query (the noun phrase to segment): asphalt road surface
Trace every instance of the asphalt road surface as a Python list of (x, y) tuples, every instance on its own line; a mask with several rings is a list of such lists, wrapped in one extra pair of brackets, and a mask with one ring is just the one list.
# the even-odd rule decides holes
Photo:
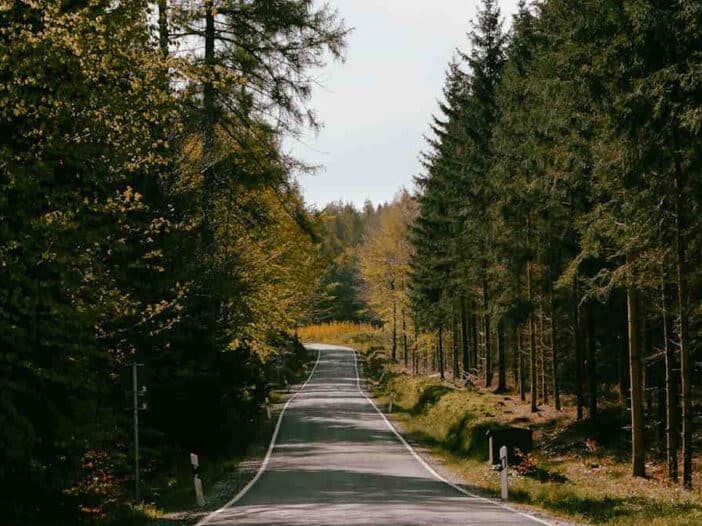
[(546, 523), (478, 497), (469, 496), (437, 477), (395, 433), (369, 399), (361, 392), (355, 355), (351, 349), (325, 345), (314, 345), (320, 356), (315, 369), (307, 383), (289, 403), (284, 413), (268, 459), (258, 477), (226, 506), (203, 520), (200, 524), (221, 525), (393, 525), (533, 525)]

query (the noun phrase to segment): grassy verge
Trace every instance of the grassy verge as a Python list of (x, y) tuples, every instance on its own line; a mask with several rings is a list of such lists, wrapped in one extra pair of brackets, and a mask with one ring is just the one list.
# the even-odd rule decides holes
[[(170, 463), (170, 469), (164, 470), (151, 478), (148, 482), (147, 492), (149, 496), (146, 503), (135, 506), (124, 506), (111, 516), (108, 525), (113, 526), (189, 526), (194, 524), (204, 516), (222, 506), (252, 479), (261, 464), (271, 438), (277, 416), (294, 389), (287, 390), (282, 387), (269, 391), (269, 399), (273, 410), (271, 419), (267, 420), (262, 414), (258, 432), (255, 438), (243, 454), (200, 459), (200, 477), (202, 481), (206, 504), (202, 509), (196, 505), (192, 471), (186, 454), (181, 455)], [(307, 379), (315, 358), (313, 352), (287, 362), (284, 376), (291, 385), (302, 383)]]
[(213, 459), (201, 465), (201, 477), (207, 505), (203, 509), (196, 506), (191, 468), (184, 462), (176, 465), (169, 473), (161, 475), (154, 483), (153, 487), (158, 489), (153, 501), (141, 505), (122, 508), (112, 519), (109, 524), (131, 526), (183, 526), (193, 524), (207, 513), (218, 508), (233, 496), (239, 487), (243, 486), (242, 480), (245, 472), (242, 468), (243, 457)]
[(305, 343), (322, 343), (351, 346), (364, 352), (377, 351), (383, 349), (383, 333), (381, 329), (377, 328), (370, 324), (353, 322), (331, 322), (303, 327), (298, 330), (298, 336), (300, 340)]
[[(383, 405), (394, 392), (393, 419), (411, 440), (427, 447), (432, 454), (439, 457), (445, 467), (464, 482), (482, 492), (497, 496), (499, 492), (499, 474), (488, 467), (486, 430), (491, 427), (512, 426), (528, 427), (534, 430), (535, 448), (522, 464), (510, 470), (510, 500), (542, 509), (555, 516), (581, 523), (604, 525), (690, 526), (702, 524), (702, 490), (687, 492), (664, 480), (664, 467), (660, 461), (648, 464), (649, 479), (634, 479), (629, 474), (627, 433), (623, 429), (626, 416), (616, 407), (604, 407), (597, 421), (576, 422), (574, 411), (568, 406), (560, 413), (546, 407), (533, 416), (529, 411), (529, 406), (510, 394), (496, 394), (487, 390), (458, 387), (435, 377), (411, 376), (388, 364), (382, 352), (375, 350), (364, 353), (365, 369), (371, 378), (374, 394)], [(694, 481), (697, 488), (702, 481), (698, 478)]]

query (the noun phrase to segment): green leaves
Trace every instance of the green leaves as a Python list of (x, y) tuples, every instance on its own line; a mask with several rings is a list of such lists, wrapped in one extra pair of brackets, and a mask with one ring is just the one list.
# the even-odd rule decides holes
[(442, 115), (433, 119), (432, 128), (435, 136), (428, 140), (430, 150), (423, 155), (426, 174), (420, 179), (419, 214), (411, 235), (414, 252), (410, 263), (412, 297), (417, 311), (431, 327), (441, 321), (458, 297), (476, 295), (476, 289), (483, 287), (486, 278), (485, 269), (492, 257), (491, 230), (487, 211), (493, 199), (493, 189), (489, 167), (493, 163), (490, 141), (499, 111), (497, 104), (497, 88), (503, 71), (506, 36), (502, 31), (499, 8), (491, 1), (485, 1), (471, 36), (471, 54), (462, 56), (462, 61), (449, 64), (444, 90), (445, 101), (440, 107)]
[[(217, 428), (222, 417), (208, 419), (201, 406), (229, 415), (223, 425), (228, 430), (252, 426), (265, 390), (261, 355), (277, 352), (270, 337), (294, 325), (306, 314), (319, 273), (305, 205), (291, 178), (295, 163), (280, 153), (280, 132), (299, 125), (311, 81), (306, 69), (324, 62), (323, 53), (340, 54), (346, 32), (331, 11), (300, 1), (218, 3), (222, 35), (236, 43), (222, 41), (215, 68), (204, 68), (196, 56), (165, 57), (152, 38), (146, 2), (140, 0), (17, 2), (0, 7), (0, 215), (0, 383), (3, 387), (0, 417), (5, 433), (0, 440), (17, 439), (17, 447), (2, 448), (0, 479), (17, 478), (7, 506), (18, 522), (37, 523), (34, 487), (45, 488), (52, 496), (39, 500), (48, 516), (51, 502), (69, 498), (60, 491), (74, 484), (85, 509), (102, 513), (109, 502), (98, 493), (85, 495), (78, 477), (80, 457), (95, 452), (119, 459), (117, 480), (123, 482), (131, 442), (120, 380), (123, 365), (139, 359), (155, 393), (145, 425), (145, 445), (186, 446), (229, 447), (232, 435)], [(218, 118), (212, 141), (202, 140), (198, 88), (202, 79), (211, 80), (218, 93)], [(172, 412), (174, 392), (180, 404), (202, 414), (203, 440), (182, 429)], [(198, 24), (175, 11), (166, 30)], [(205, 216), (213, 234), (211, 244), (201, 241)], [(280, 114), (285, 126), (273, 128), (272, 114)], [(53, 516), (52, 521), (74, 523), (79, 519)], [(181, 380), (184, 376), (202, 384), (194, 387)]]

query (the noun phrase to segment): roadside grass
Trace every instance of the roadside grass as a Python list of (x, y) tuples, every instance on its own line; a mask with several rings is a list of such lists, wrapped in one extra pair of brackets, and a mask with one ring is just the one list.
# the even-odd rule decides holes
[(147, 495), (143, 504), (127, 506), (119, 510), (112, 518), (110, 524), (129, 526), (183, 526), (193, 524), (203, 515), (218, 508), (232, 497), (241, 483), (241, 472), (239, 468), (243, 456), (228, 458), (201, 459), (201, 467), (200, 471), (206, 503), (205, 508), (198, 508), (195, 499), (192, 470), (186, 459), (181, 462), (174, 460), (173, 467), (169, 472), (161, 474), (147, 487)]
[(300, 341), (304, 343), (321, 343), (351, 346), (362, 351), (367, 351), (373, 348), (382, 348), (383, 344), (383, 330), (368, 323), (364, 323), (343, 321), (341, 322), (330, 322), (306, 326), (297, 329), (297, 334)]
[(601, 525), (689, 526), (702, 524), (701, 458), (696, 458), (695, 490), (688, 492), (665, 480), (665, 467), (660, 459), (652, 459), (647, 466), (649, 479), (630, 477), (628, 433), (624, 429), (627, 417), (615, 404), (604, 404), (597, 420), (576, 422), (574, 408), (567, 404), (560, 413), (545, 405), (535, 414), (531, 414), (529, 406), (512, 393), (498, 394), (486, 389), (465, 388), (433, 377), (408, 375), (396, 366), (388, 364), (381, 350), (364, 353), (365, 369), (381, 407), (387, 407), (391, 392), (394, 396), (392, 419), (411, 440), (425, 446), (440, 459), (445, 467), (478, 492), (494, 496), (499, 495), (499, 473), (488, 466), (486, 430), (510, 425), (533, 428), (535, 449), (528, 457), (530, 469), (510, 469), (510, 501), (540, 508), (567, 521)]
[[(269, 443), (277, 417), (276, 410), (270, 420), (266, 420), (262, 413), (257, 436), (245, 452), (232, 455), (223, 455), (211, 458), (200, 456), (200, 473), (206, 505), (201, 508), (196, 505), (192, 471), (188, 455), (182, 454), (168, 463), (170, 468), (162, 471), (151, 477), (144, 483), (144, 503), (137, 505), (132, 504), (123, 506), (111, 514), (106, 526), (189, 526), (194, 524), (205, 515), (219, 508), (232, 498), (254, 475)], [(297, 360), (290, 360), (286, 362), (287, 369), (284, 376), (289, 380), (290, 385), (298, 384), (305, 381), (314, 362), (312, 354), (308, 355)], [(272, 389), (268, 394), (271, 405), (280, 409), (291, 393), (280, 386), (279, 389)]]

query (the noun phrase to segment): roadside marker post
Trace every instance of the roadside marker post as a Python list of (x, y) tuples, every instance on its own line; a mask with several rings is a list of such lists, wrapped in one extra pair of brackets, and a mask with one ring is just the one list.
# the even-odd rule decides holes
[(265, 405), (267, 417), (268, 420), (270, 420), (272, 415), (271, 416), (271, 411), (269, 399), (267, 396), (265, 399)]
[(508, 450), (506, 446), (502, 446), (499, 451), (499, 455), (501, 466), (501, 498), (506, 501), (508, 498)]
[(393, 408), (393, 404), (395, 396), (395, 392), (391, 392), (389, 401), (389, 405), (388, 412), (391, 413), (392, 413)]
[(194, 453), (190, 453), (190, 458), (193, 470), (194, 486), (197, 504), (199, 507), (203, 507), (205, 504), (202, 487), (202, 483), (199, 474), (199, 462), (198, 455)]

